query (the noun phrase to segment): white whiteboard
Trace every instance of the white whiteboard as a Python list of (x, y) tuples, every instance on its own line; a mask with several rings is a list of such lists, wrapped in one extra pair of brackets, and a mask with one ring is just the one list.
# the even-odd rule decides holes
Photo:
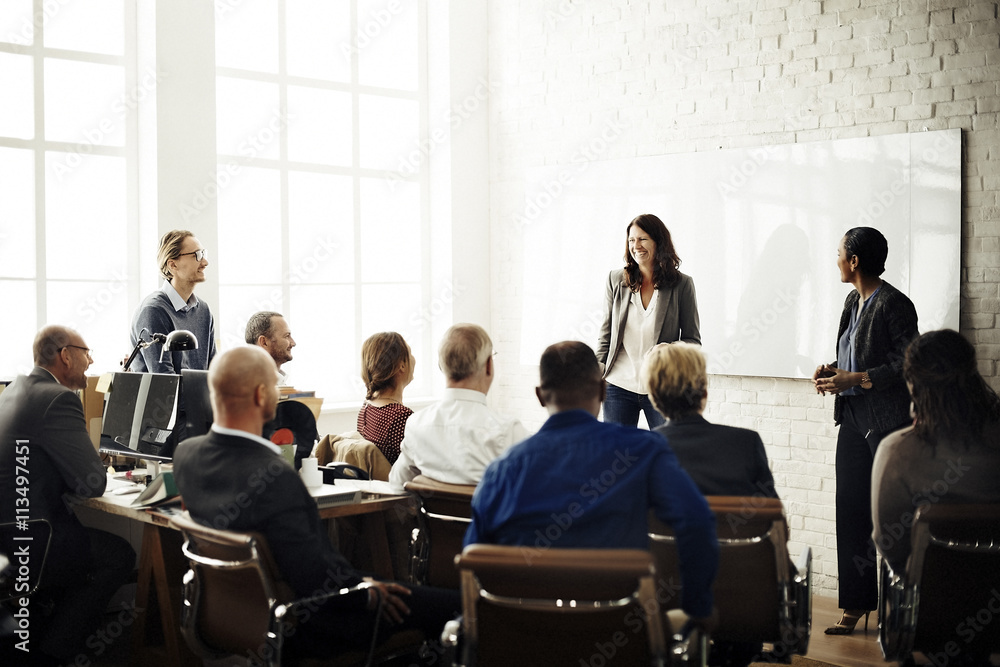
[(527, 176), (523, 214), (517, 216), (523, 228), (524, 265), (521, 364), (536, 364), (544, 347), (558, 340), (577, 339), (596, 347), (603, 312), (607, 272), (622, 267), (627, 223), (641, 213), (654, 213), (666, 223), (682, 262), (681, 271), (693, 277), (697, 291), (703, 343), (712, 374), (809, 378), (818, 363), (833, 361), (839, 316), (850, 285), (840, 283), (836, 260), (839, 239), (853, 226), (877, 227), (890, 243), (884, 278), (911, 298), (916, 307), (921, 332), (944, 327), (959, 329), (961, 136), (958, 129), (920, 133), (558, 165), (533, 169)]

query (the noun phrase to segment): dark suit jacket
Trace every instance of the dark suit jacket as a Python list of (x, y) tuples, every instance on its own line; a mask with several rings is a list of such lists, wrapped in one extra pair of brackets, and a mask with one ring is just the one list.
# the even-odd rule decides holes
[(654, 430), (666, 437), (669, 445), (676, 455), (682, 467), (694, 481), (703, 495), (748, 496), (778, 497), (760, 436), (752, 430), (710, 423), (699, 414), (671, 420)]
[[(656, 343), (669, 343), (681, 340), (701, 345), (700, 322), (693, 279), (681, 273), (676, 286), (659, 288), (655, 314), (658, 333)], [(597, 352), (597, 361), (603, 365), (603, 373), (606, 378), (623, 345), (623, 339), (629, 303), (632, 293), (624, 283), (624, 269), (610, 271), (606, 294), (605, 317), (601, 330)]]
[[(321, 526), (316, 503), (297, 474), (281, 456), (255, 440), (212, 432), (207, 435), (188, 439), (178, 446), (174, 455), (174, 474), (178, 489), (193, 519), (213, 528), (259, 532), (266, 538), (279, 570), (298, 596), (308, 596), (319, 592), (332, 591), (359, 583), (363, 578), (333, 547)], [(364, 596), (357, 599), (363, 604)]]
[[(918, 334), (916, 311), (910, 299), (884, 280), (882, 286), (862, 313), (857, 328), (854, 353), (859, 368), (868, 371), (873, 387), (867, 390), (858, 388), (866, 398), (869, 423), (876, 432), (882, 436), (910, 422), (909, 408), (910, 396), (901, 373), (906, 348)], [(856, 308), (861, 295), (853, 289), (846, 298), (838, 330), (837, 342), (848, 327), (852, 313)], [(843, 397), (838, 394), (835, 399), (834, 416), (836, 423), (840, 424), (843, 408)], [(832, 365), (839, 368), (839, 362), (835, 360)]]
[[(90, 540), (68, 503), (73, 496), (96, 497), (103, 494), (107, 481), (105, 468), (86, 431), (82, 403), (75, 392), (59, 383), (50, 372), (36, 366), (29, 375), (19, 377), (0, 394), (0, 523), (27, 518), (43, 518), (52, 522), (53, 534), (44, 582), (55, 585), (67, 584), (89, 568)], [(28, 508), (28, 513), (17, 513), (16, 508)]]

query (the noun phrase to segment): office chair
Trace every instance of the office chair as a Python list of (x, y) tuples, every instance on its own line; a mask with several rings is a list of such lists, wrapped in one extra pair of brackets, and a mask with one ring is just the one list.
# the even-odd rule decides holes
[[(182, 550), (191, 565), (183, 580), (181, 631), (191, 650), (204, 659), (215, 660), (234, 655), (251, 658), (251, 663), (277, 667), (282, 664), (286, 637), (293, 635), (298, 609), (310, 607), (335, 597), (347, 595), (366, 595), (367, 584), (297, 600), (287, 584), (280, 578), (266, 542), (259, 534), (217, 530), (197, 523), (185, 516), (173, 516), (170, 523), (184, 535)], [(380, 660), (416, 653), (424, 638), (418, 630), (397, 634), (377, 648), (376, 657)], [(351, 651), (321, 663), (338, 667), (365, 664), (366, 653), (359, 651)]]
[(443, 483), (419, 474), (412, 480), (403, 485), (406, 490), (417, 495), (420, 500), (417, 528), (413, 530), (410, 547), (410, 568), (409, 579), (411, 583), (454, 589), (460, 588), (460, 578), (454, 564), (455, 558), (462, 550), (465, 533), (471, 521), (471, 501), (476, 485), (458, 485)]
[[(0, 603), (5, 603), (15, 598), (29, 597), (37, 591), (42, 583), (52, 535), (51, 523), (45, 519), (37, 518), (19, 522), (10, 522), (0, 523), (0, 552), (4, 552), (10, 562), (8, 569), (0, 573)], [(17, 580), (19, 562), (16, 553), (21, 547), (27, 547), (30, 555), (30, 566), (26, 580), (22, 581)]]
[(883, 560), (880, 581), (880, 614), (879, 645), (886, 660), (897, 660), (904, 664), (913, 664), (912, 651), (920, 651), (937, 665), (950, 662), (959, 654), (988, 659), (990, 653), (1000, 650), (1000, 504), (938, 504), (919, 507), (912, 526), (911, 540), (912, 550), (903, 572), (896, 572)]
[[(804, 655), (807, 651), (811, 626), (811, 548), (806, 548), (793, 568), (787, 550), (787, 526), (780, 500), (757, 497), (708, 496), (707, 500), (716, 517), (719, 546), (719, 567), (713, 587), (714, 602), (718, 615), (718, 623), (712, 634), (712, 641), (748, 643), (768, 642), (773, 644), (773, 657), (789, 662), (793, 653)], [(666, 609), (680, 609), (682, 585), (674, 532), (650, 513), (650, 545), (660, 578), (660, 601)]]
[[(669, 658), (654, 584), (655, 570), (650, 553), (641, 550), (595, 549), (549, 549), (541, 551), (526, 547), (470, 544), (455, 561), (460, 571), (463, 610), (462, 629), (464, 637), (462, 663), (465, 667), (499, 665), (565, 665), (590, 664), (613, 665), (665, 665)], [(454, 643), (455, 633), (445, 632), (445, 645)]]

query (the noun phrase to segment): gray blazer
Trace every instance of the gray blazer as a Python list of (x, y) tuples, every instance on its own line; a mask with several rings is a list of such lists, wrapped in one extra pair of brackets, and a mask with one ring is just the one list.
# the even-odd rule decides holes
[[(682, 273), (674, 286), (659, 288), (655, 316), (658, 326), (657, 343), (669, 343), (681, 340), (700, 345), (700, 321), (694, 284), (692, 278)], [(624, 269), (610, 271), (606, 295), (606, 315), (602, 325), (596, 354), (605, 378), (612, 367), (623, 345), (623, 337), (631, 292), (624, 282)]]

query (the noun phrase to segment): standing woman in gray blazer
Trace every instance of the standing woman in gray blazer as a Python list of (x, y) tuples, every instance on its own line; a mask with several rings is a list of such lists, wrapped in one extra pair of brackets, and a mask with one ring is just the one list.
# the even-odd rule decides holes
[(679, 271), (681, 261), (675, 250), (668, 230), (657, 216), (643, 213), (630, 222), (626, 229), (625, 267), (609, 273), (606, 297), (606, 315), (602, 326), (596, 355), (608, 384), (604, 407), (604, 421), (636, 427), (640, 409), (644, 414), (651, 430), (665, 421), (652, 405), (640, 380), (640, 373), (646, 353), (656, 344), (683, 341), (700, 345), (699, 315), (693, 279)]
[(818, 366), (812, 378), (818, 393), (835, 393), (834, 419), (839, 426), (836, 454), (836, 518), (839, 602), (844, 614), (839, 623), (826, 629), (826, 634), (849, 635), (863, 615), (867, 632), (868, 613), (877, 608), (878, 598), (875, 547), (872, 541), (871, 482), (873, 459), (882, 437), (912, 422), (909, 411), (910, 397), (903, 376), (903, 363), (907, 346), (917, 335), (917, 314), (910, 299), (881, 278), (888, 253), (887, 240), (877, 229), (857, 226), (847, 231), (838, 248), (838, 265), (841, 281), (855, 286), (846, 299), (838, 331), (836, 361)]

